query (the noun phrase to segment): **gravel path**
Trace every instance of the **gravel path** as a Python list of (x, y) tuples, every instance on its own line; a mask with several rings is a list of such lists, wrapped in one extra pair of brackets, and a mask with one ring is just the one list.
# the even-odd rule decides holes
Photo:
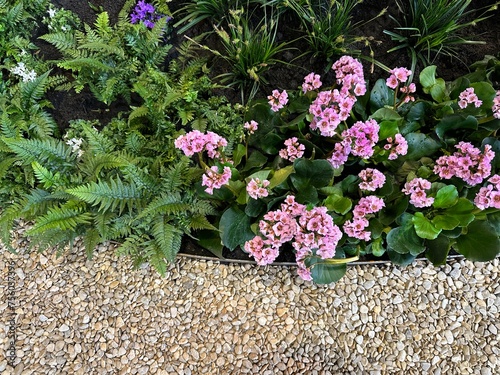
[[(458, 260), (437, 269), (422, 261), (406, 268), (369, 266), (351, 267), (343, 280), (332, 286), (317, 286), (299, 279), (293, 268), (259, 268), (247, 265), (223, 265), (213, 262), (182, 260), (170, 268), (163, 279), (148, 268), (133, 272), (128, 261), (114, 258), (112, 250), (101, 248), (92, 261), (86, 261), (82, 251), (59, 258), (37, 254), (13, 256), (1, 248), (0, 256), (0, 374), (265, 374), (500, 374), (500, 260), (484, 264)], [(9, 331), (7, 274), (11, 258), (15, 261), (17, 339), (15, 369), (8, 366), (6, 358)]]

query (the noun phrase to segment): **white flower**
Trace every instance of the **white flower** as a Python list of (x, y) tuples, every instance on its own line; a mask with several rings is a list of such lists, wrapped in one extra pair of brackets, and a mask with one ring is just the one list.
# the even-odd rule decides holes
[(47, 11), (48, 13), (50, 18), (53, 18), (55, 16), (56, 12), (56, 10), (52, 8), (51, 8)]
[(83, 139), (81, 138), (72, 138), (64, 142), (68, 145), (71, 146), (72, 150), (72, 152), (77, 153), (77, 156), (80, 157), (84, 154), (84, 151), (80, 149), (81, 145), (82, 145)]
[(65, 25), (66, 26), (62, 26), (61, 29), (63, 31), (68, 31), (69, 28)]
[(36, 80), (37, 74), (34, 70), (32, 70), (28, 71), (26, 67), (24, 62), (19, 62), (16, 66), (11, 69), (12, 73), (21, 77), (22, 77), (23, 82), (27, 82)]

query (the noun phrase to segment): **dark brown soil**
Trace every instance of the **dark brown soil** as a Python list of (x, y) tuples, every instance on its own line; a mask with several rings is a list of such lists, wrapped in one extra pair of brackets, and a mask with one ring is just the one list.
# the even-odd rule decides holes
[[(389, 16), (398, 17), (396, 7), (389, 7), (387, 13), (380, 17), (374, 18), (389, 2), (366, 0), (355, 8), (354, 23), (375, 19), (357, 28), (357, 36), (373, 37), (371, 45), (376, 60), (391, 68), (400, 66), (411, 67), (410, 59), (405, 50), (387, 53), (394, 45), (389, 36), (383, 32), (396, 26)], [(438, 75), (446, 80), (452, 80), (469, 72), (468, 66), (488, 55), (498, 55), (500, 51), (500, 27), (498, 21), (500, 12), (498, 9), (492, 16), (471, 29), (466, 30), (465, 38), (484, 41), (486, 43), (460, 46), (459, 59), (451, 59), (445, 56), (438, 57), (433, 63), (438, 66)], [(87, 89), (79, 94), (72, 92), (58, 92), (50, 93), (49, 98), (55, 106), (53, 114), (60, 128), (64, 130), (70, 120), (79, 119), (98, 120), (105, 124), (120, 112), (128, 110), (127, 103), (117, 101), (109, 107), (97, 101)], [(299, 54), (307, 49), (307, 45), (302, 41), (297, 41), (291, 45), (297, 49), (285, 53), (279, 58), (293, 65), (274, 65), (266, 76), (270, 84), (262, 87), (257, 96), (266, 97), (272, 89), (295, 89), (301, 85), (304, 76), (312, 71), (322, 75), (324, 82), (332, 82), (332, 72), (325, 77), (326, 62), (306, 56), (296, 59)], [(55, 6), (66, 8), (78, 14), (84, 23), (93, 24), (97, 14), (86, 1), (76, 0), (52, 0)], [(108, 12), (111, 22), (115, 22), (125, 0), (108, 1), (102, 0), (91, 0), (92, 4)], [(297, 28), (298, 22), (292, 18), (285, 19), (280, 23), (279, 41), (292, 40), (299, 35)], [(200, 50), (209, 58), (214, 78), (229, 68), (223, 61)], [(369, 62), (364, 62), (366, 79), (372, 82), (381, 77), (386, 77), (387, 73), (375, 66), (371, 69)], [(47, 59), (59, 58), (57, 51), (46, 43), (39, 40), (35, 42), (41, 47), (40, 54)], [(213, 29), (209, 22), (204, 22), (189, 30), (187, 34), (193, 36)], [(227, 96), (230, 101), (237, 102), (241, 99), (237, 90), (219, 90), (216, 94)], [(213, 49), (221, 49), (217, 37), (213, 36), (206, 39), (204, 44)], [(495, 3), (491, 0), (474, 0), (473, 4), (477, 9)], [(173, 0), (169, 4), (172, 11), (178, 10), (186, 1)], [(186, 247), (188, 252), (206, 255), (211, 254), (200, 250), (192, 244)], [(249, 259), (243, 252), (230, 254), (226, 250), (225, 255), (234, 258)], [(181, 35), (174, 35), (172, 39), (174, 46), (185, 38)], [(371, 52), (368, 47), (355, 46), (362, 49), (362, 54), (367, 55)], [(495, 86), (500, 89), (500, 83), (496, 81)], [(44, 33), (43, 29), (38, 32), (39, 36)], [(283, 262), (291, 259), (278, 259)]]

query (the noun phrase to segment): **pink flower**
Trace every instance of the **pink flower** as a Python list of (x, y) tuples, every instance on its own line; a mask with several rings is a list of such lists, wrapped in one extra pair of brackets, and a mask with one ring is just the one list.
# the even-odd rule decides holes
[(372, 195), (371, 196), (367, 196), (360, 199), (358, 203), (353, 210), (353, 214), (355, 218), (361, 217), (365, 217), (367, 215), (371, 214), (376, 213), (382, 209), (385, 205), (383, 199)]
[(248, 132), (250, 134), (254, 134), (258, 129), (258, 124), (256, 121), (252, 120), (249, 122), (245, 122), (244, 127)]
[(390, 69), (391, 76), (386, 80), (386, 84), (389, 88), (394, 89), (396, 89), (399, 84), (407, 82), (408, 78), (412, 75), (412, 71), (407, 69), (403, 67), (399, 67), (391, 70)]
[(343, 56), (333, 64), (332, 69), (336, 72), (337, 83), (342, 85), (341, 92), (345, 95), (349, 95), (352, 91), (356, 96), (360, 96), (366, 94), (366, 86), (364, 78), (363, 67), (361, 63), (356, 59), (350, 56)]
[(500, 90), (498, 91), (497, 91), (495, 96), (493, 100), (493, 103), (492, 110), (494, 118), (499, 119), (500, 119)]
[(268, 96), (269, 103), (271, 107), (271, 110), (275, 112), (279, 111), (279, 109), (283, 108), (288, 102), (288, 95), (285, 89), (281, 93), (277, 90), (273, 90), (271, 95)]
[(319, 75), (314, 73), (310, 73), (304, 78), (304, 82), (302, 85), (302, 89), (303, 93), (305, 93), (309, 91), (312, 91), (321, 87), (322, 83), (320, 80), (320, 76)]
[(331, 163), (334, 168), (338, 168), (344, 164), (348, 159), (348, 155), (349, 155), (351, 151), (351, 147), (349, 142), (347, 141), (343, 141), (340, 143), (336, 143), (331, 157), (327, 160)]
[(248, 193), (251, 198), (256, 199), (263, 197), (267, 197), (269, 192), (268, 193), (267, 187), (270, 183), (270, 181), (266, 180), (261, 181), (260, 179), (256, 178), (255, 179), (251, 179), (246, 188), (246, 189)]
[(255, 236), (252, 240), (248, 241), (244, 244), (244, 248), (247, 253), (254, 257), (258, 265), (267, 265), (273, 263), (279, 254), (279, 248), (274, 247), (270, 245), (268, 241), (264, 241), (260, 236)]
[(292, 162), (296, 159), (302, 157), (304, 153), (305, 147), (304, 145), (299, 143), (297, 137), (293, 137), (288, 139), (284, 142), (287, 147), (286, 149), (283, 149), (279, 151), (279, 156), (284, 159), (288, 160)]
[(219, 168), (216, 166), (212, 166), (211, 168), (207, 168), (204, 175), (202, 177), (202, 186), (206, 186), (205, 192), (211, 195), (213, 194), (213, 189), (219, 189), (224, 185), (228, 183), (231, 177), (231, 169), (228, 167), (224, 167), (222, 173), (219, 173)]
[(431, 188), (431, 184), (428, 180), (421, 178), (415, 178), (410, 181), (406, 182), (402, 192), (410, 196), (410, 203), (419, 208), (427, 207), (431, 206), (434, 202), (434, 198), (428, 197), (425, 191)]
[(474, 88), (470, 87), (465, 90), (459, 94), (459, 99), (458, 103), (459, 107), (463, 109), (467, 107), (470, 104), (474, 104), (476, 108), (480, 107), (482, 105), (482, 101), (478, 99), (477, 95), (474, 92)]
[(491, 183), (484, 187), (481, 187), (474, 200), (474, 204), (480, 209), (483, 210), (489, 208), (493, 208), (500, 209), (500, 176), (496, 174), (487, 180)]
[(385, 175), (381, 172), (375, 169), (369, 168), (361, 171), (358, 175), (362, 181), (359, 185), (360, 189), (370, 191), (374, 191), (379, 188), (383, 186), (386, 180)]
[(378, 134), (380, 128), (378, 124), (375, 120), (372, 119), (365, 122), (358, 121), (350, 128), (344, 131), (342, 135), (350, 144), (351, 148), (351, 152), (354, 156), (358, 156), (364, 158), (368, 158), (372, 156), (374, 152), (374, 147), (378, 140), (379, 139)]
[(386, 150), (390, 150), (390, 153), (388, 157), (388, 160), (393, 160), (397, 159), (398, 155), (406, 155), (408, 150), (408, 144), (406, 140), (402, 135), (398, 133), (395, 137), (394, 143), (392, 137), (387, 138), (387, 142), (389, 143), (384, 146), (385, 151)]
[(442, 156), (436, 160), (436, 164), (434, 167), (434, 173), (438, 174), (440, 178), (449, 179), (453, 177), (457, 177), (463, 180), (471, 186), (474, 186), (480, 183), (491, 174), (491, 163), (495, 156), (495, 152), (491, 150), (491, 145), (485, 144), (483, 153), (468, 142), (459, 142), (455, 147), (459, 150), (452, 155), (446, 156)]
[(194, 130), (186, 134), (179, 136), (174, 143), (175, 147), (183, 151), (186, 156), (191, 156), (199, 152), (207, 151), (208, 156), (211, 158), (215, 158), (220, 157), (219, 149), (227, 146), (227, 140), (215, 133), (209, 131), (205, 134), (197, 130)]
[(369, 221), (363, 217), (355, 217), (352, 221), (348, 220), (344, 223), (343, 228), (346, 235), (350, 237), (355, 238), (366, 241), (370, 240), (371, 236), (371, 232), (363, 230), (369, 225)]

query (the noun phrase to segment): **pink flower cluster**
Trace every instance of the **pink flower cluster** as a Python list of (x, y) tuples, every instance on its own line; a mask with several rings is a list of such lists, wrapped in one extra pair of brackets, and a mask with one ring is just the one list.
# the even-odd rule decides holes
[(394, 89), (396, 89), (400, 83), (406, 83), (408, 79), (411, 75), (412, 71), (407, 69), (403, 67), (399, 67), (391, 70), (390, 69), (391, 76), (386, 80), (386, 84), (389, 88)]
[(488, 179), (489, 184), (485, 187), (481, 187), (474, 200), (475, 205), (480, 209), (483, 210), (487, 208), (493, 208), (500, 209), (500, 175), (496, 174)]
[(194, 130), (186, 134), (180, 136), (174, 141), (175, 147), (183, 151), (186, 156), (191, 156), (199, 152), (207, 151), (208, 156), (213, 159), (220, 157), (219, 147), (220, 148), (227, 146), (227, 140), (215, 133), (209, 131), (205, 134), (197, 130)]
[(362, 181), (359, 185), (360, 189), (368, 191), (374, 191), (379, 188), (380, 188), (385, 184), (386, 178), (384, 174), (376, 169), (368, 168), (361, 171), (358, 175)]
[(394, 141), (392, 137), (387, 138), (387, 142), (389, 143), (384, 146), (385, 151), (386, 150), (390, 150), (390, 153), (388, 157), (389, 160), (393, 160), (397, 159), (398, 155), (406, 155), (408, 150), (408, 144), (406, 140), (400, 133), (396, 134), (394, 139)]
[(416, 92), (416, 87), (415, 83), (411, 83), (407, 86), (404, 86), (400, 88), (400, 92), (401, 92), (407, 95), (404, 96), (403, 102), (406, 103), (415, 101), (415, 97), (409, 94), (412, 94)]
[(249, 134), (254, 134), (258, 129), (258, 124), (256, 121), (252, 120), (249, 122), (245, 122), (244, 125), (244, 129), (246, 129), (247, 130)]
[(310, 128), (314, 130), (318, 129), (322, 136), (329, 137), (335, 135), (335, 131), (340, 122), (348, 119), (352, 108), (356, 102), (356, 98), (350, 95), (346, 95), (335, 89), (320, 92), (309, 108), (309, 112), (314, 116), (310, 124)]
[(303, 93), (304, 93), (318, 89), (322, 86), (322, 83), (320, 79), (320, 75), (316, 74), (312, 72), (312, 73), (308, 74), (304, 79), (304, 83), (302, 85), (302, 89)]
[(336, 73), (337, 84), (342, 85), (340, 89), (336, 89), (319, 92), (317, 97), (310, 106), (309, 113), (314, 116), (310, 124), (310, 128), (314, 130), (318, 129), (322, 136), (331, 137), (335, 135), (336, 129), (341, 122), (347, 120), (353, 107), (356, 102), (356, 96), (364, 95), (366, 91), (366, 87), (361, 63), (356, 59), (349, 56), (343, 56), (333, 64), (332, 68)]
[(353, 211), (353, 219), (345, 222), (343, 226), (344, 232), (350, 237), (368, 241), (371, 237), (371, 232), (364, 230), (369, 226), (369, 222), (366, 216), (380, 211), (386, 205), (382, 199), (372, 195), (360, 199)]
[(495, 96), (493, 100), (493, 105), (492, 109), (494, 118), (499, 119), (500, 119), (500, 90), (498, 91), (497, 91)]
[(211, 168), (207, 168), (205, 172), (202, 177), (202, 186), (206, 186), (205, 192), (211, 195), (213, 194), (213, 190), (221, 188), (224, 185), (228, 183), (231, 177), (231, 169), (228, 167), (224, 167), (222, 173), (219, 173), (219, 168), (216, 166), (212, 166)]
[(288, 139), (283, 143), (288, 147), (279, 151), (279, 156), (284, 159), (288, 160), (292, 162), (297, 158), (301, 158), (302, 157), (304, 153), (305, 147), (304, 145), (299, 143), (297, 137), (293, 137)]
[(269, 186), (270, 182), (271, 181), (265, 180), (262, 181), (258, 178), (253, 178), (255, 179), (251, 179), (246, 188), (246, 189), (248, 193), (251, 198), (256, 199), (263, 197), (267, 197), (269, 192), (268, 191), (267, 187)]
[(350, 144), (352, 155), (364, 158), (368, 158), (372, 156), (374, 152), (374, 145), (378, 142), (379, 138), (378, 134), (380, 127), (374, 118), (365, 122), (359, 121), (355, 123), (352, 127), (344, 131), (342, 135), (346, 141)]
[(333, 223), (333, 219), (327, 212), (326, 207), (316, 207), (311, 210), (307, 210), (306, 206), (296, 202), (294, 196), (287, 196), (280, 209), (268, 212), (259, 223), (259, 229), (263, 237), (257, 236), (245, 243), (244, 247), (247, 252), (256, 259), (257, 263), (263, 265), (272, 263), (276, 258), (282, 245), (293, 240), (292, 245), (296, 251), (296, 258), (299, 269), (299, 275), (306, 280), (311, 280), (311, 276), (304, 263), (305, 258), (312, 253), (313, 249), (323, 259), (333, 258), (336, 247), (342, 236), (340, 229)]
[(288, 95), (285, 89), (281, 93), (277, 90), (273, 90), (271, 95), (268, 96), (269, 103), (271, 107), (271, 110), (275, 112), (279, 111), (279, 109), (283, 108), (288, 102)]
[(434, 198), (428, 197), (425, 191), (431, 188), (431, 184), (428, 180), (421, 178), (415, 178), (410, 181), (406, 182), (402, 192), (410, 196), (410, 203), (418, 208), (427, 207), (431, 206), (434, 202)]
[(474, 88), (470, 87), (465, 90), (459, 94), (459, 97), (458, 106), (462, 109), (466, 108), (469, 104), (474, 104), (475, 107), (478, 108), (482, 105), (482, 101), (478, 99), (477, 95), (474, 92)]
[(436, 164), (434, 168), (434, 173), (438, 174), (440, 178), (449, 179), (455, 176), (462, 179), (467, 183), (472, 186), (476, 185), (480, 183), (491, 174), (491, 162), (495, 156), (495, 152), (491, 150), (491, 145), (484, 145), (484, 154), (470, 143), (461, 141), (455, 147), (459, 150), (452, 155), (448, 156), (442, 156), (436, 160)]
[(374, 148), (379, 139), (378, 134), (380, 127), (376, 121), (372, 119), (365, 122), (358, 121), (350, 128), (342, 132), (342, 137), (345, 137), (341, 142), (336, 143), (331, 157), (327, 159), (334, 168), (338, 168), (346, 162), (350, 154), (364, 158), (368, 158), (372, 156), (374, 152)]
[(347, 94), (351, 89), (355, 96), (363, 96), (366, 92), (366, 84), (364, 79), (363, 66), (358, 60), (349, 56), (343, 56), (333, 64), (332, 67), (336, 74), (337, 83), (342, 85), (342, 89), (340, 90), (343, 94)]

